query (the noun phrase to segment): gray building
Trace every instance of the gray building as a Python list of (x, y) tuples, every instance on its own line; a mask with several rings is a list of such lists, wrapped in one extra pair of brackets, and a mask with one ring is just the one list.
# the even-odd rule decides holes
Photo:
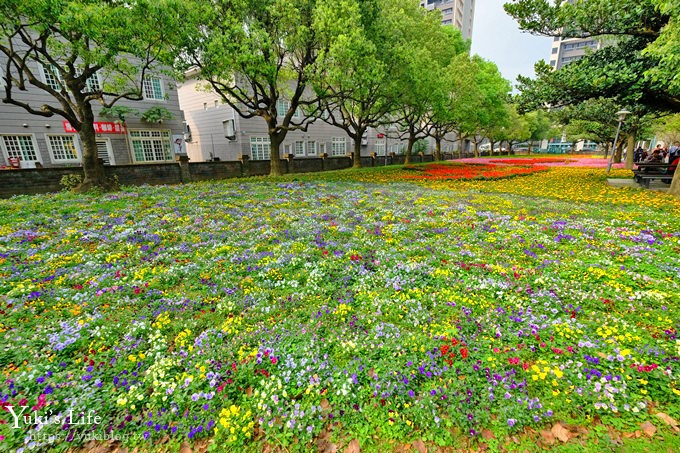
[(596, 51), (602, 47), (601, 42), (594, 38), (569, 38), (555, 37), (551, 48), (550, 65), (555, 70), (559, 69), (564, 66), (583, 57), (588, 51)]
[[(119, 101), (116, 105), (127, 106), (143, 113), (153, 107), (164, 107), (172, 113), (173, 119), (151, 124), (133, 116), (128, 117), (124, 124), (101, 116), (99, 107), (95, 105), (95, 127), (99, 156), (109, 165), (141, 164), (174, 161), (176, 152), (184, 152), (182, 139), (184, 130), (183, 115), (179, 107), (178, 92), (175, 82), (159, 77), (149, 77), (143, 87), (144, 101)], [(0, 166), (18, 166), (22, 168), (76, 166), (81, 165), (82, 147), (76, 132), (67, 121), (56, 115), (49, 118), (33, 115), (20, 107), (0, 102)], [(33, 105), (56, 104), (56, 100), (45, 92), (27, 84), (27, 91), (15, 91), (14, 96)], [(43, 82), (54, 87), (59, 88), (58, 73), (46, 67), (35, 67), (36, 74), (40, 74)], [(0, 89), (4, 90), (5, 55), (0, 55)], [(103, 82), (96, 73), (89, 81), (96, 87)]]
[(436, 9), (440, 10), (442, 14), (442, 25), (450, 25), (458, 28), (461, 32), (463, 39), (471, 39), (473, 26), (475, 0), (422, 0), (420, 4), (423, 7), (431, 10)]
[[(191, 71), (186, 74), (186, 81), (179, 86), (178, 91), (180, 106), (184, 112), (187, 127), (186, 148), (191, 162), (217, 160), (236, 160), (245, 155), (254, 160), (270, 160), (270, 143), (266, 125), (262, 118), (256, 117), (247, 119), (242, 117), (230, 106), (222, 101), (221, 97), (213, 91), (205, 88), (205, 83), (195, 79), (196, 73)], [(318, 120), (308, 127), (307, 131), (290, 131), (281, 146), (281, 156), (292, 154), (295, 158), (318, 157), (324, 154), (330, 157), (347, 155), (353, 152), (353, 141), (344, 130)], [(368, 130), (361, 143), (361, 153), (364, 157), (374, 153), (380, 156), (390, 152), (398, 153), (405, 149), (405, 143), (396, 137), (396, 131), (385, 128)], [(287, 100), (279, 100), (280, 116), (288, 109)]]

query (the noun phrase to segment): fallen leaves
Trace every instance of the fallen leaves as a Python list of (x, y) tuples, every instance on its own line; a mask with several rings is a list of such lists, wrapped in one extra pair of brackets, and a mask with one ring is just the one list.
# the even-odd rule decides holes
[(571, 438), (571, 433), (563, 425), (559, 423), (555, 423), (551, 429), (551, 434), (562, 442), (564, 443), (568, 442)]
[(652, 437), (654, 436), (657, 430), (657, 428), (651, 423), (647, 421), (640, 425), (640, 429), (642, 430), (644, 434), (651, 438)]
[(666, 423), (669, 426), (676, 432), (680, 432), (680, 429), (677, 421), (668, 415), (660, 412), (656, 414), (656, 416)]

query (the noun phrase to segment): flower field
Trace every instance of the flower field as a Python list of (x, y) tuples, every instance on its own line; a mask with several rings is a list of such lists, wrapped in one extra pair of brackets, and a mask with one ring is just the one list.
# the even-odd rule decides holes
[(0, 200), (0, 402), (0, 451), (57, 451), (106, 442), (147, 451), (177, 451), (183, 442), (224, 451), (257, 451), (275, 446), (294, 451), (332, 451), (358, 441), (363, 451), (387, 451), (412, 442), (435, 448), (541, 449), (577, 438), (599, 452), (627, 442), (673, 440), (680, 415), (680, 318), (680, 203), (664, 194), (606, 187), (599, 170), (561, 167), (503, 180), (406, 180), (413, 172), (391, 167), (271, 179), (211, 182), (169, 187), (136, 187), (113, 194), (86, 196), (67, 193)]
[(547, 170), (547, 167), (538, 165), (532, 165), (537, 162), (525, 159), (520, 162), (516, 162), (512, 161), (512, 165), (478, 164), (438, 163), (432, 163), (421, 166), (415, 166), (407, 167), (406, 170), (412, 172), (412, 174), (403, 175), (402, 179), (411, 180), (462, 180), (485, 179), (497, 179), (506, 178), (519, 175), (527, 175)]

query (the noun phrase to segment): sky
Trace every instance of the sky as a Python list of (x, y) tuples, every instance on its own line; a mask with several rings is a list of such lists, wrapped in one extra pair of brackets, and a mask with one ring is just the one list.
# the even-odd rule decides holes
[(517, 75), (523, 75), (534, 76), (533, 66), (539, 59), (548, 60), (551, 50), (552, 38), (535, 36), (520, 31), (516, 22), (503, 9), (504, 0), (476, 0), (472, 37), (471, 52), (495, 63), (504, 77), (515, 86)]

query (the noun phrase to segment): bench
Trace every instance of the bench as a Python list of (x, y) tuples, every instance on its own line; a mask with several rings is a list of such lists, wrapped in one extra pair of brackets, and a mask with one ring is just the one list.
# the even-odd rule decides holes
[(670, 184), (672, 180), (675, 168), (673, 163), (637, 163), (637, 170), (633, 170), (635, 183), (636, 182), (648, 188), (649, 188), (651, 182), (655, 180), (660, 180), (661, 182)]

